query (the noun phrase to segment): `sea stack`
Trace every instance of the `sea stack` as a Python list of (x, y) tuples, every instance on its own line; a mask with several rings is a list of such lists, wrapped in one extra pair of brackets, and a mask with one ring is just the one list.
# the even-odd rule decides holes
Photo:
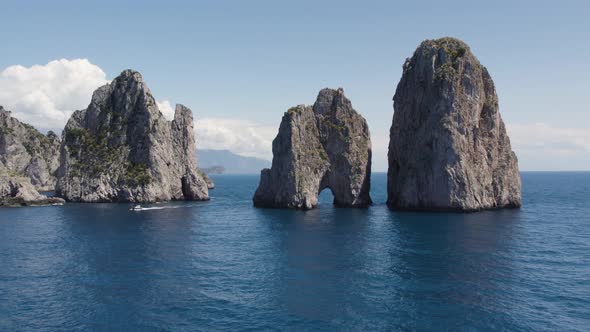
[(342, 89), (322, 89), (313, 106), (299, 105), (288, 110), (283, 116), (278, 133), (272, 144), (273, 156), (271, 169), (262, 169), (259, 186), (253, 198), (253, 202), (256, 207), (309, 209), (317, 206), (319, 193), (326, 188), (330, 188), (334, 197), (334, 205), (344, 207), (368, 207), (371, 203), (370, 195), (371, 149), (369, 129), (365, 119), (353, 109), (351, 102), (345, 97)]
[(97, 89), (93, 94), (92, 99), (87, 109), (74, 112), (64, 129), (61, 147), (61, 160), (58, 172), (57, 194), (69, 201), (88, 202), (153, 202), (175, 200), (208, 200), (207, 184), (198, 171), (196, 161), (192, 111), (184, 106), (176, 105), (174, 118), (171, 122), (164, 118), (140, 73), (132, 70), (125, 70), (111, 83)]
[(398, 209), (423, 210), (475, 211), (484, 209), (511, 208), (521, 207), (521, 184), (516, 155), (512, 150), (505, 126), (499, 114), (498, 99), (492, 79), (487, 70), (472, 53), (468, 45), (454, 37), (423, 41), (413, 55), (403, 66), (403, 74), (394, 96), (394, 115), (390, 132), (388, 182), (388, 206)]

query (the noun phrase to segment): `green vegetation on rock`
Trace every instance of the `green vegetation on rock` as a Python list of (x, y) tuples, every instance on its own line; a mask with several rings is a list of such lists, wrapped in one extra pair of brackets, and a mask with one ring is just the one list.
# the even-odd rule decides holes
[(150, 183), (152, 179), (148, 168), (146, 164), (142, 163), (134, 163), (132, 162), (127, 165), (124, 181), (128, 184), (134, 186), (144, 186)]
[(118, 149), (109, 145), (105, 134), (100, 132), (98, 136), (93, 136), (87, 129), (79, 128), (68, 128), (65, 135), (68, 146), (70, 157), (75, 158), (76, 162), (72, 163), (71, 171), (78, 176), (87, 173), (94, 176), (103, 173), (108, 170), (108, 166), (116, 160), (118, 155)]

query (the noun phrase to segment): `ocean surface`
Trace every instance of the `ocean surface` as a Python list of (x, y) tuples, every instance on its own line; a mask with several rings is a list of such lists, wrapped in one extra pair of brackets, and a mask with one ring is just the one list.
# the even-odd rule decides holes
[(251, 199), (259, 176), (216, 176), (211, 202), (151, 204), (149, 210), (128, 212), (129, 204), (70, 204), (60, 207), (0, 209), (0, 331), (167, 331), (221, 330), (356, 331), (423, 330), (590, 331), (590, 173), (524, 172), (523, 178), (523, 209), (464, 214), (395, 212), (386, 209), (386, 174), (372, 174), (372, 196), (375, 206), (365, 210), (333, 208), (329, 190), (322, 191), (320, 208), (308, 212), (252, 208)]

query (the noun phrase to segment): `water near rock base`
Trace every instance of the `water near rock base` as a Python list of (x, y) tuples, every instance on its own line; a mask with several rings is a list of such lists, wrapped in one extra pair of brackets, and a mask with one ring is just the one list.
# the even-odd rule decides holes
[(0, 331), (119, 330), (124, 331), (233, 330), (337, 330), (341, 331), (418, 330), (508, 330), (513, 331), (588, 330), (590, 321), (590, 173), (523, 173), (523, 208), (467, 214), (400, 213), (386, 209), (386, 174), (372, 175), (372, 198), (376, 204), (368, 209), (339, 209), (331, 207), (329, 190), (322, 192), (319, 209), (307, 212), (252, 208), (251, 196), (258, 184), (258, 176), (217, 176), (211, 202), (155, 204), (148, 210), (132, 212), (126, 204), (70, 204), (60, 207), (0, 209)]

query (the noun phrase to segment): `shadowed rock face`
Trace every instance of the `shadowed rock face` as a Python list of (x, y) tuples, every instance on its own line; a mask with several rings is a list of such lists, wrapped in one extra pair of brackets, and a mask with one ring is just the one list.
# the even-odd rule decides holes
[(60, 141), (59, 137), (52, 132), (44, 135), (30, 125), (21, 122), (11, 116), (11, 113), (0, 106), (0, 162), (3, 163), (7, 170), (20, 176), (28, 177), (37, 190), (44, 191), (54, 190), (56, 182), (55, 173), (59, 166), (59, 151)]
[(290, 109), (283, 115), (278, 134), (273, 142), (273, 159), (271, 169), (262, 169), (260, 183), (253, 198), (254, 206), (262, 207), (310, 209), (317, 206), (318, 195), (324, 188), (330, 188), (334, 196), (334, 204), (338, 206), (366, 207), (372, 203), (369, 194), (370, 187), (371, 145), (368, 126), (364, 118), (353, 109), (351, 103), (344, 95), (343, 90), (322, 89), (313, 107), (300, 105)]
[(173, 121), (167, 121), (157, 107), (154, 99), (139, 73), (131, 70), (126, 70), (111, 83), (97, 89), (94, 93), (90, 104), (86, 110), (74, 112), (64, 130), (61, 148), (61, 161), (58, 173), (57, 194), (69, 201), (94, 202), (126, 201), (133, 202), (151, 202), (173, 200), (208, 200), (207, 184), (199, 173), (196, 164), (192, 111), (181, 105), (177, 105)]
[(403, 67), (403, 74), (394, 97), (394, 115), (390, 133), (388, 183), (388, 206), (399, 209), (472, 211), (497, 208), (521, 206), (521, 184), (516, 155), (511, 149), (510, 142), (498, 110), (498, 99), (493, 82), (486, 68), (481, 65), (465, 43), (457, 39), (443, 38), (423, 42)]

